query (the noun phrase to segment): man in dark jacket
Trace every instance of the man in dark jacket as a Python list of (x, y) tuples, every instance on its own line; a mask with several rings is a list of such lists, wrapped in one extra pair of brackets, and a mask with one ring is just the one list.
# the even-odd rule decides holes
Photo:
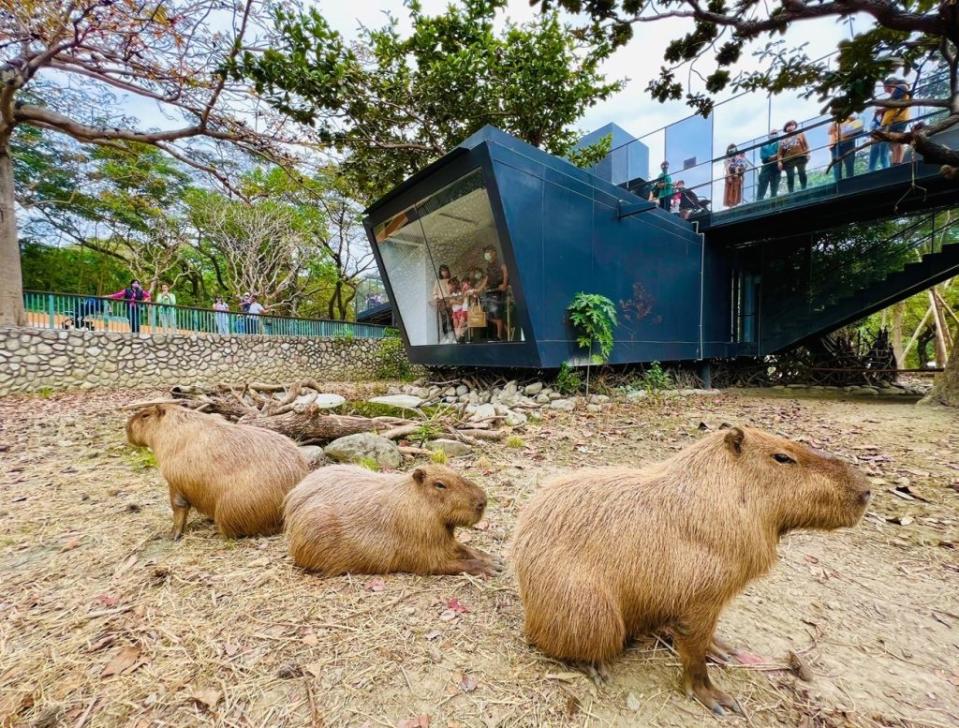
[(109, 296), (110, 299), (126, 301), (128, 306), (128, 316), (132, 333), (139, 333), (140, 329), (140, 304), (150, 300), (150, 293), (142, 288), (139, 280), (133, 279), (128, 287)]

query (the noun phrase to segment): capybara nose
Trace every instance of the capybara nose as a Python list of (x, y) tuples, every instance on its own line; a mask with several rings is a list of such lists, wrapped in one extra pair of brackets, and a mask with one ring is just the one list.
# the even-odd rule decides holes
[(866, 505), (870, 502), (871, 498), (871, 490), (865, 490), (860, 493), (860, 501), (862, 505)]
[(476, 500), (476, 510), (479, 512), (484, 512), (486, 505), (486, 497)]

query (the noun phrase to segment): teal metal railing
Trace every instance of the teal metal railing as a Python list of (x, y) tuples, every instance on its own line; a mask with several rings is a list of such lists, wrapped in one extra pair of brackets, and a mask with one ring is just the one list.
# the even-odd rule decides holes
[(101, 297), (27, 290), (23, 293), (28, 326), (50, 329), (75, 329), (146, 334), (204, 334), (324, 338), (383, 338), (388, 327), (355, 322), (248, 314), (182, 306), (172, 306), (146, 302), (135, 303)]

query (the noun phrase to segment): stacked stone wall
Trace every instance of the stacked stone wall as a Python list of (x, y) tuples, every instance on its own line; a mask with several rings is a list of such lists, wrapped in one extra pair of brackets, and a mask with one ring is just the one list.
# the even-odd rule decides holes
[(203, 335), (169, 335), (139, 336), (131, 334), (80, 330), (48, 330), (18, 327), (0, 327), (0, 396), (48, 389), (135, 388), (165, 387), (176, 384), (259, 381), (282, 382), (311, 378), (321, 381), (345, 381), (369, 379), (376, 376), (381, 339), (325, 339)]

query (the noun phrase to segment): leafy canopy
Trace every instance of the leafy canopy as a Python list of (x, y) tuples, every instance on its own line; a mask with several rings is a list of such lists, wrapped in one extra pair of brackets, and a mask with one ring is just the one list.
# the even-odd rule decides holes
[(507, 0), (460, 0), (435, 17), (427, 14), (416, 0), (406, 1), (412, 31), (401, 35), (396, 18), (389, 18), (381, 28), (362, 28), (357, 44), (349, 45), (316, 8), (292, 9), (279, 6), (273, 11), (277, 35), (268, 51), (240, 54), (230, 68), (233, 77), (249, 79), (273, 108), (302, 123), (314, 126), (323, 140), (348, 153), (342, 165), (355, 191), (367, 199), (380, 195), (488, 123), (555, 154), (568, 154), (579, 135), (573, 125), (588, 108), (621, 88), (621, 82), (608, 82), (597, 69), (612, 48), (604, 38), (577, 39), (552, 11), (527, 24), (508, 23), (499, 31), (494, 23)]

